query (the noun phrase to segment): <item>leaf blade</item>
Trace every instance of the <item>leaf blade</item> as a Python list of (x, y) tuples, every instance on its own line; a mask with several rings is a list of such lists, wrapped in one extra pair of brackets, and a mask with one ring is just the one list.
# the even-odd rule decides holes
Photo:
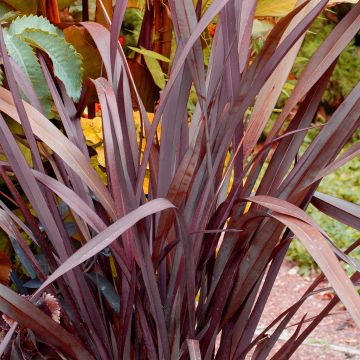
[(156, 199), (136, 209), (117, 221), (92, 239), (70, 257), (51, 275), (47, 279), (38, 290), (37, 293), (41, 292), (49, 285), (58, 278), (75, 267), (96, 254), (108, 246), (122, 234), (138, 221), (143, 218), (154, 213), (167, 209), (174, 208), (174, 206), (167, 199)]

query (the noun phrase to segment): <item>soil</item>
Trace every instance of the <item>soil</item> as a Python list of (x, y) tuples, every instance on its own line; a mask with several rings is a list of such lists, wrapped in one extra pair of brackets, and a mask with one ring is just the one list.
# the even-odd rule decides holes
[[(360, 330), (351, 319), (348, 313), (341, 303), (332, 310), (333, 315), (326, 317), (311, 334), (304, 344), (295, 352), (291, 359), (296, 360), (338, 360), (347, 359), (360, 360)], [(294, 265), (285, 262), (281, 269), (267, 304), (261, 321), (259, 325), (259, 330), (266, 327), (273, 319), (299, 299), (303, 294), (315, 278), (315, 274), (308, 277), (303, 277), (298, 274)], [(306, 313), (308, 318), (317, 315), (327, 304), (333, 296), (332, 292), (326, 292), (314, 295), (307, 300), (300, 309), (293, 323), (299, 321)], [(290, 327), (283, 335), (278, 345), (278, 349), (286, 338), (293, 333), (295, 327)], [(325, 288), (330, 285), (327, 283), (323, 283), (320, 288)]]

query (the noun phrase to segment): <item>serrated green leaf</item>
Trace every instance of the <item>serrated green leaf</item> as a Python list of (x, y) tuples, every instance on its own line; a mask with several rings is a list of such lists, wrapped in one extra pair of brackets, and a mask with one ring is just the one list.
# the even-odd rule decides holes
[(33, 46), (40, 49), (48, 54), (53, 63), (55, 75), (63, 82), (69, 96), (73, 98), (76, 102), (80, 96), (82, 84), (82, 63), (80, 55), (78, 54), (73, 46), (69, 44), (62, 38), (54, 34), (39, 30), (29, 30), (24, 31), (20, 36), (24, 40)]
[(39, 16), (29, 15), (31, 16), (27, 16), (19, 17), (12, 22), (9, 28), (9, 32), (14, 35), (19, 35), (25, 31), (29, 29), (34, 30), (41, 30), (52, 34), (56, 34), (62, 37), (62, 34), (60, 30), (49, 22), (45, 17)]
[(159, 63), (156, 59), (146, 56), (144, 56), (144, 59), (147, 66), (152, 76), (155, 83), (160, 89), (164, 89), (164, 88), (166, 84), (165, 76)]
[(3, 2), (9, 5), (19, 12), (26, 14), (36, 14), (38, 9), (38, 7), (37, 0), (3, 0)]
[(170, 59), (156, 52), (143, 48), (144, 47), (139, 48), (128, 46), (128, 48), (138, 53), (148, 57), (154, 59), (170, 63)]
[(5, 35), (5, 41), (7, 49), (9, 54), (20, 67), (30, 81), (43, 107), (46, 114), (50, 113), (52, 103), (51, 96), (47, 87), (45, 79), (39, 63), (33, 50), (30, 45), (23, 41), (17, 36), (11, 36), (6, 30)]

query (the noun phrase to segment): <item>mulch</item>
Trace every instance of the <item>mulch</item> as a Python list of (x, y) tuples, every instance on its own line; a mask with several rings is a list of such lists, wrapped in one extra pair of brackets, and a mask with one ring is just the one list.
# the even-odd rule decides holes
[[(311, 334), (304, 344), (303, 343), (291, 358), (294, 360), (325, 360), (360, 359), (360, 330), (355, 324), (342, 304), (338, 304), (332, 311), (334, 314), (325, 318)], [(303, 294), (315, 278), (316, 274), (307, 277), (303, 277), (298, 274), (294, 266), (286, 261), (281, 269), (267, 304), (259, 327), (264, 328), (277, 316), (298, 300)], [(316, 315), (326, 306), (333, 296), (332, 292), (326, 292), (314, 295), (305, 301), (305, 302), (294, 319), (293, 324), (300, 320), (306, 314), (307, 319)], [(295, 327), (290, 327), (283, 335), (277, 346), (278, 349), (281, 344), (294, 331)], [(326, 282), (321, 284), (321, 288), (325, 288), (330, 285)]]

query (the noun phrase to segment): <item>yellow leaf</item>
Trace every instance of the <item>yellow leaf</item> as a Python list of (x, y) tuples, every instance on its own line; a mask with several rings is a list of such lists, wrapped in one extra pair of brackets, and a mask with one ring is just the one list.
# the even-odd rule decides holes
[(251, 205), (251, 202), (247, 202), (245, 207), (244, 214), (248, 212)]
[(99, 164), (104, 167), (106, 166), (105, 161), (104, 145), (101, 145), (95, 148), (95, 149), (97, 153), (97, 159)]
[(83, 133), (88, 145), (96, 145), (103, 141), (102, 125), (102, 121), (101, 117), (94, 117), (96, 118), (92, 119), (81, 118), (80, 122)]
[(94, 168), (96, 172), (97, 172), (101, 179), (105, 186), (106, 185), (108, 184), (107, 179), (107, 174), (100, 168), (98, 159), (97, 155), (95, 155), (90, 158), (91, 164)]
[(256, 10), (256, 17), (280, 17), (284, 16), (294, 9), (296, 5), (297, 1), (298, 0), (259, 0), (258, 3)]
[(26, 161), (30, 167), (33, 167), (33, 163), (32, 158), (31, 151), (28, 147), (23, 144), (19, 142), (17, 142), (20, 149)]
[(330, 0), (328, 4), (328, 6), (333, 6), (337, 4), (344, 3), (350, 3), (355, 4), (360, 0)]
[(150, 173), (149, 169), (146, 169), (146, 171), (143, 184), (143, 188), (144, 194), (148, 194), (149, 192)]
[[(97, 154), (91, 157), (91, 163), (105, 184), (107, 184), (107, 180), (106, 173), (99, 166), (106, 167), (103, 138), (102, 125), (102, 121), (101, 117), (97, 117), (93, 119), (81, 118), (81, 125), (84, 136), (88, 145), (93, 147)], [(140, 146), (141, 126), (141, 117), (139, 111), (134, 111), (133, 113), (137, 136), (137, 141)], [(143, 186), (144, 193), (148, 194), (149, 190), (150, 172), (148, 168), (147, 168)], [(143, 129), (143, 135), (142, 147), (141, 151), (143, 152), (146, 144), (145, 137), (145, 133)], [(147, 113), (150, 122), (151, 124), (154, 118), (154, 113)], [(159, 124), (157, 131), (157, 135), (160, 140), (161, 134), (161, 129)]]
[[(133, 113), (136, 130), (137, 134), (137, 139), (139, 144), (141, 132), (141, 119), (140, 112), (138, 111), (134, 111)], [(154, 118), (154, 113), (147, 113), (150, 122), (151, 124)], [(157, 135), (160, 140), (161, 134), (161, 129), (160, 124), (157, 129)], [(143, 132), (143, 137), (145, 136), (144, 130)], [(143, 138), (143, 147), (145, 142)]]
[(113, 278), (117, 278), (118, 276), (117, 269), (116, 271), (116, 266), (113, 256), (110, 256), (109, 259), (111, 271)]
[[(298, 1), (296, 0), (259, 0), (258, 3), (255, 16), (258, 17), (281, 17), (286, 15), (295, 8)], [(360, 0), (330, 0), (327, 6), (333, 6), (340, 3), (350, 3), (355, 4)]]

